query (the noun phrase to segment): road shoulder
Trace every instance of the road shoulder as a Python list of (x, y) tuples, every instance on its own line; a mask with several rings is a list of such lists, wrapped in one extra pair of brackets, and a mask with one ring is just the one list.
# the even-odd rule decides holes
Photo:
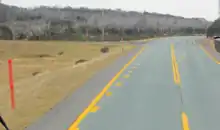
[(216, 50), (217, 46), (217, 44), (212, 40), (208, 39), (204, 39), (201, 43), (201, 47), (203, 50), (209, 57), (210, 58), (215, 62), (218, 64), (220, 64), (220, 53)]
[(26, 130), (40, 130), (38, 129), (47, 130), (56, 130), (54, 129), (61, 130), (66, 130), (78, 116), (88, 105), (91, 101), (103, 88), (111, 79), (123, 66), (125, 64), (133, 57), (140, 48), (141, 47), (137, 47), (127, 54), (120, 57), (112, 64), (110, 65), (106, 68), (101, 70), (90, 79), (81, 87), (71, 95), (58, 104), (41, 118), (38, 121), (26, 128)]

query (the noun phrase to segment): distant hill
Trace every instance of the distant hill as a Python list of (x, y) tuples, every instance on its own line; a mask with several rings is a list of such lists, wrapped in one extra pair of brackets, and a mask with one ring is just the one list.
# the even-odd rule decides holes
[[(0, 4), (0, 39), (55, 39), (53, 40), (66, 39), (72, 40), (81, 39), (102, 39), (102, 35), (105, 35), (105, 39), (109, 40), (127, 38), (137, 39), (143, 37), (150, 37), (166, 35), (182, 35), (191, 34), (195, 33), (204, 34), (207, 27), (211, 25), (211, 22), (206, 20), (203, 18), (186, 18), (179, 16), (175, 16), (168, 14), (164, 14), (145, 12), (125, 11), (121, 10), (101, 9), (77, 8), (67, 7), (62, 8), (42, 6), (33, 8), (22, 8), (14, 6), (4, 5), (6, 4)], [(102, 30), (103, 26), (105, 29), (105, 34)]]
[(146, 28), (172, 28), (172, 29), (188, 27), (199, 28), (205, 28), (210, 25), (210, 22), (202, 18), (186, 18), (178, 16), (175, 16), (167, 14), (162, 14), (145, 12), (143, 13), (132, 11), (113, 10), (109, 10), (105, 9), (102, 17), (102, 9), (75, 8), (67, 7), (64, 8), (50, 7), (43, 6), (30, 9), (26, 9), (13, 6), (3, 5), (5, 4), (0, 4), (0, 22), (6, 21), (17, 20), (22, 20), (20, 19), (27, 20), (31, 18), (29, 17), (35, 16), (39, 16), (46, 20), (51, 19), (63, 19), (75, 22), (78, 26), (84, 25), (101, 27), (102, 26), (107, 26), (123, 28), (131, 28), (135, 27)]

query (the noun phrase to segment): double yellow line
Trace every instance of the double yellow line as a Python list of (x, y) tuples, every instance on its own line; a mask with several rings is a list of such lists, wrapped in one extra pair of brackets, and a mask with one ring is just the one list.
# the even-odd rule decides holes
[(174, 49), (174, 45), (172, 43), (171, 46), (171, 51), (172, 65), (173, 75), (174, 81), (179, 87), (181, 82), (180, 80), (180, 76), (178, 68), (178, 64), (177, 63)]
[[(180, 79), (180, 75), (177, 62), (176, 59), (174, 48), (174, 46), (175, 45), (171, 44), (171, 50), (172, 66), (173, 74), (174, 82), (180, 87), (181, 80)], [(190, 130), (189, 125), (188, 118), (185, 112), (182, 112), (181, 115), (182, 125), (182, 129), (185, 130)]]

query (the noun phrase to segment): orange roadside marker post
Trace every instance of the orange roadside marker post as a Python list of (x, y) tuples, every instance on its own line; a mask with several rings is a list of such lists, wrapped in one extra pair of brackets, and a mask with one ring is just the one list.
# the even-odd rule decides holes
[(8, 68), (9, 80), (10, 94), (11, 107), (14, 111), (15, 107), (15, 102), (14, 89), (13, 74), (12, 59), (9, 59), (8, 62)]

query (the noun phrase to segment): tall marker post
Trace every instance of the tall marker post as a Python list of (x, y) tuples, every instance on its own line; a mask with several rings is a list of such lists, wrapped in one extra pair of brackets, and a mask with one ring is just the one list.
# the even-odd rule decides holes
[(14, 89), (13, 74), (12, 59), (9, 59), (8, 62), (8, 67), (9, 81), (10, 93), (11, 107), (14, 111), (15, 108), (15, 102)]

